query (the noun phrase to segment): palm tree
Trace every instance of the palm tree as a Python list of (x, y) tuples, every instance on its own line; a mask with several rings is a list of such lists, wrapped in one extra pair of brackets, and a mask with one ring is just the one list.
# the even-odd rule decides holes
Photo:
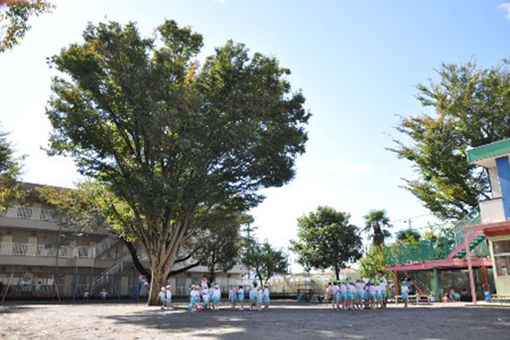
[(391, 235), (387, 228), (391, 228), (392, 226), (388, 217), (385, 210), (372, 210), (364, 217), (366, 222), (363, 231), (368, 232), (373, 241), (373, 245), (378, 247), (384, 244), (384, 239)]

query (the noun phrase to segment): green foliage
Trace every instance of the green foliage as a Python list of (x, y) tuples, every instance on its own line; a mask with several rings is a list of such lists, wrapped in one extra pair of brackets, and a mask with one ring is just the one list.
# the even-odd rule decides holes
[(365, 226), (362, 231), (369, 233), (369, 234), (373, 241), (373, 245), (379, 247), (384, 244), (384, 239), (391, 235), (387, 228), (391, 228), (392, 226), (388, 217), (385, 210), (371, 210), (365, 217)]
[(417, 230), (413, 229), (405, 229), (397, 232), (396, 237), (397, 241), (401, 243), (416, 243), (420, 241), (421, 237), (420, 233)]
[(255, 274), (261, 285), (266, 284), (271, 277), (278, 273), (287, 273), (288, 269), (288, 257), (282, 250), (274, 249), (267, 241), (260, 243), (253, 239), (250, 240), (243, 248), (241, 255), (241, 261), (246, 267), (255, 271)]
[(4, 210), (15, 202), (20, 198), (20, 189), (18, 184), (18, 180), (21, 170), (21, 159), (14, 158), (12, 147), (6, 138), (7, 134), (0, 131), (0, 211)]
[(443, 219), (460, 219), (478, 205), (479, 198), (488, 198), (489, 186), (487, 174), (467, 162), (466, 153), (467, 148), (480, 146), (510, 137), (510, 122), (508, 112), (510, 112), (510, 65), (508, 60), (503, 60), (500, 65), (485, 70), (472, 62), (463, 65), (445, 64), (438, 70), (439, 81), (428, 85), (418, 85), (418, 99), (428, 113), (402, 119), (397, 129), (405, 138), (395, 140), (396, 146), (390, 150), (394, 151), (398, 157), (411, 161), (417, 173), (417, 178), (405, 181), (405, 188), (415, 195), (436, 216)]
[[(53, 94), (46, 112), (53, 127), (49, 150), (50, 154), (65, 154), (74, 158), (81, 173), (98, 181), (129, 207), (135, 223), (121, 226), (125, 232), (140, 241), (151, 259), (154, 287), (162, 285), (183, 243), (194, 234), (196, 227), (192, 222), (198, 209), (228, 204), (231, 211), (243, 211), (258, 204), (264, 198), (256, 192), (262, 188), (284, 185), (294, 177), (294, 159), (303, 152), (307, 137), (304, 128), (310, 115), (303, 109), (304, 97), (299, 93), (292, 93), (287, 77), (289, 70), (281, 67), (276, 59), (256, 53), (250, 56), (245, 46), (229, 41), (208, 57), (201, 68), (194, 59), (202, 46), (202, 36), (178, 25), (173, 21), (164, 21), (153, 38), (142, 38), (133, 22), (123, 26), (114, 22), (89, 25), (84, 32), (84, 43), (71, 45), (50, 59), (50, 64), (67, 77), (54, 77), (52, 86)], [(155, 302), (157, 291), (152, 290), (150, 300)]]
[(34, 15), (37, 16), (43, 13), (51, 11), (54, 6), (49, 1), (43, 0), (6, 0), (4, 5), (0, 5), (0, 52), (4, 52), (7, 50), (12, 48), (19, 43), (27, 31), (31, 28), (28, 22), (29, 17)]
[(372, 245), (369, 249), (359, 261), (359, 269), (361, 277), (368, 278), (375, 278), (378, 272), (385, 272), (384, 253), (382, 247), (379, 247)]
[(358, 227), (349, 223), (350, 215), (347, 213), (340, 212), (328, 207), (318, 207), (317, 211), (309, 213), (308, 215), (298, 219), (298, 241), (291, 241), (291, 249), (298, 254), (298, 262), (308, 270), (312, 268), (321, 269), (333, 269), (338, 280), (340, 269), (345, 268), (347, 263), (356, 261), (361, 255), (361, 249), (362, 243)]
[(198, 259), (201, 265), (206, 266), (209, 272), (209, 279), (214, 282), (217, 269), (226, 272), (231, 269), (238, 263), (239, 259), (241, 245), (240, 226), (254, 219), (249, 215), (229, 211), (223, 207), (219, 207), (209, 211), (197, 218), (195, 223), (199, 225), (200, 229), (197, 234), (194, 248), (197, 249), (193, 257)]

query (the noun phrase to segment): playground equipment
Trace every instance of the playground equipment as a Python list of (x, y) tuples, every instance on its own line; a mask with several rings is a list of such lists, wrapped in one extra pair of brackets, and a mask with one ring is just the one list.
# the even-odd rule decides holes
[(17, 297), (47, 297), (56, 298), (59, 302), (61, 299), (60, 293), (57, 282), (54, 274), (35, 273), (27, 272), (11, 272), (7, 284), (4, 285), (0, 293), (0, 304), (3, 304), (6, 299), (9, 295)]

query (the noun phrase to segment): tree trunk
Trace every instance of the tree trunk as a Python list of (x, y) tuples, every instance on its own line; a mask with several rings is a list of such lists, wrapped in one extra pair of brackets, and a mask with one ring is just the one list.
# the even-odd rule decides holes
[(150, 291), (148, 303), (150, 305), (158, 305), (158, 295), (162, 287), (167, 286), (167, 279), (169, 275), (170, 270), (173, 265), (174, 260), (173, 259), (167, 263), (161, 263), (160, 259), (154, 258), (152, 262), (151, 270), (152, 272), (152, 277), (150, 285)]
[(334, 268), (336, 280), (339, 280), (340, 269), (337, 267)]

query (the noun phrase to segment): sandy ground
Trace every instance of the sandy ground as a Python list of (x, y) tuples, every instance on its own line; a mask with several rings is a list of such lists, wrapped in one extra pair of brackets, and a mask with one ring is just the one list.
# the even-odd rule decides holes
[(462, 304), (436, 304), (432, 306), (412, 306), (407, 309), (391, 306), (386, 310), (346, 311), (333, 311), (325, 304), (298, 304), (291, 302), (275, 302), (269, 310), (256, 312), (232, 310), (225, 306), (219, 311), (187, 313), (182, 302), (174, 311), (163, 311), (158, 308), (132, 303), (98, 303), (53, 305), (49, 304), (10, 304), (0, 307), (0, 339), (179, 339), (203, 338), (208, 339), (316, 339), (320, 338), (369, 339), (510, 339), (510, 308), (494, 307), (466, 307)]

